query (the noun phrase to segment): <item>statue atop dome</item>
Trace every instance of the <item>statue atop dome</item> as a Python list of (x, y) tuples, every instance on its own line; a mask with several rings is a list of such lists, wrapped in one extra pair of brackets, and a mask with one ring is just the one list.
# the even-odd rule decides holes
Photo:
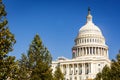
[(87, 19), (87, 23), (90, 22), (92, 22), (92, 15), (90, 13), (91, 10), (89, 6), (88, 8), (88, 12)]
[(91, 10), (89, 6), (88, 8), (88, 13), (89, 15)]

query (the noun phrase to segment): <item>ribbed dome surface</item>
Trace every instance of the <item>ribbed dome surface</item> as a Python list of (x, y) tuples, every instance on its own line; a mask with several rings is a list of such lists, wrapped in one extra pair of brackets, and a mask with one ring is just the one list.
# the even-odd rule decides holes
[(92, 14), (91, 16), (90, 11), (88, 11), (88, 14), (86, 18), (87, 18), (87, 20), (86, 24), (79, 29), (78, 39), (80, 36), (86, 35), (90, 34), (88, 35), (94, 35), (104, 38), (100, 29), (98, 29), (100, 28), (96, 26), (92, 21)]
[(85, 25), (80, 28), (79, 33), (80, 35), (89, 34), (95, 34), (101, 36), (102, 36), (102, 32), (101, 31), (95, 24), (91, 22), (87, 22)]

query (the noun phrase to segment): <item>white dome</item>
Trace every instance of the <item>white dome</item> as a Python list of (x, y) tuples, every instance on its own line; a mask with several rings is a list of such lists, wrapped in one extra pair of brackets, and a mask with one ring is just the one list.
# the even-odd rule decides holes
[(103, 37), (101, 30), (100, 31), (99, 27), (96, 26), (92, 21), (92, 14), (91, 16), (90, 11), (88, 11), (87, 20), (86, 24), (79, 29), (79, 33), (78, 38), (82, 35), (87, 35), (87, 34), (91, 35), (92, 34), (98, 36)]
[(91, 22), (87, 22), (86, 24), (79, 29), (79, 33), (80, 35), (89, 34), (93, 34), (97, 35), (102, 36), (102, 32), (101, 31), (95, 24)]

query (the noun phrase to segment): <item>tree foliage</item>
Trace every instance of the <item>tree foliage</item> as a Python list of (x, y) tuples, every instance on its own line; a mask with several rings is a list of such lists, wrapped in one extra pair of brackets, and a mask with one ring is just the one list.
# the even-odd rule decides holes
[(18, 80), (30, 80), (30, 73), (31, 73), (28, 67), (29, 66), (28, 57), (24, 54), (22, 54), (21, 59), (19, 61), (19, 67)]
[(15, 57), (9, 56), (3, 60), (0, 60), (0, 80), (5, 80), (9, 78), (15, 80), (17, 80), (18, 68), (18, 62), (15, 62)]
[(7, 12), (6, 14), (4, 3), (3, 5), (2, 0), (0, 0), (0, 80), (5, 80), (9, 78), (12, 79), (17, 80), (17, 75), (18, 67), (17, 63), (19, 63), (15, 61), (15, 57), (9, 56), (8, 57), (8, 53), (12, 51), (13, 49), (13, 45), (14, 45), (16, 41), (13, 34), (11, 33), (8, 27), (8, 22), (6, 18)]
[(16, 42), (14, 36), (10, 31), (7, 24), (8, 24), (8, 20), (7, 22), (6, 17), (7, 14), (5, 10), (5, 6), (2, 4), (2, 1), (0, 1), (0, 58), (2, 58), (11, 51), (13, 50), (13, 46), (15, 43)]
[(49, 51), (48, 50), (43, 44), (41, 39), (40, 38), (38, 34), (36, 35), (35, 36), (31, 44), (30, 45), (27, 56), (26, 55), (22, 55), (22, 59), (20, 60), (19, 61), (20, 70), (24, 72), (19, 75), (21, 75), (21, 79), (24, 80), (51, 80), (53, 79), (52, 74), (51, 64), (52, 58)]
[(61, 71), (60, 67), (58, 66), (57, 65), (56, 70), (54, 73), (54, 80), (64, 80), (64, 76), (62, 72)]
[(32, 80), (52, 80), (52, 76), (51, 63), (52, 58), (50, 54), (50, 53), (46, 47), (44, 47), (44, 46), (41, 39), (40, 38), (38, 34), (36, 35), (35, 36), (29, 48), (28, 55), (29, 62), (29, 66), (31, 71), (31, 76), (30, 76)]

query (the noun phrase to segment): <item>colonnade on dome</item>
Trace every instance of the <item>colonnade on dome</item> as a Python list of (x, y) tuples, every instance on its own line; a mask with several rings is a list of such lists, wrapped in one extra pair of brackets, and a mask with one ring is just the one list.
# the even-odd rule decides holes
[(79, 47), (74, 49), (76, 50), (76, 52), (73, 52), (72, 56), (73, 54), (73, 58), (84, 56), (101, 56), (108, 57), (108, 49), (103, 47)]

